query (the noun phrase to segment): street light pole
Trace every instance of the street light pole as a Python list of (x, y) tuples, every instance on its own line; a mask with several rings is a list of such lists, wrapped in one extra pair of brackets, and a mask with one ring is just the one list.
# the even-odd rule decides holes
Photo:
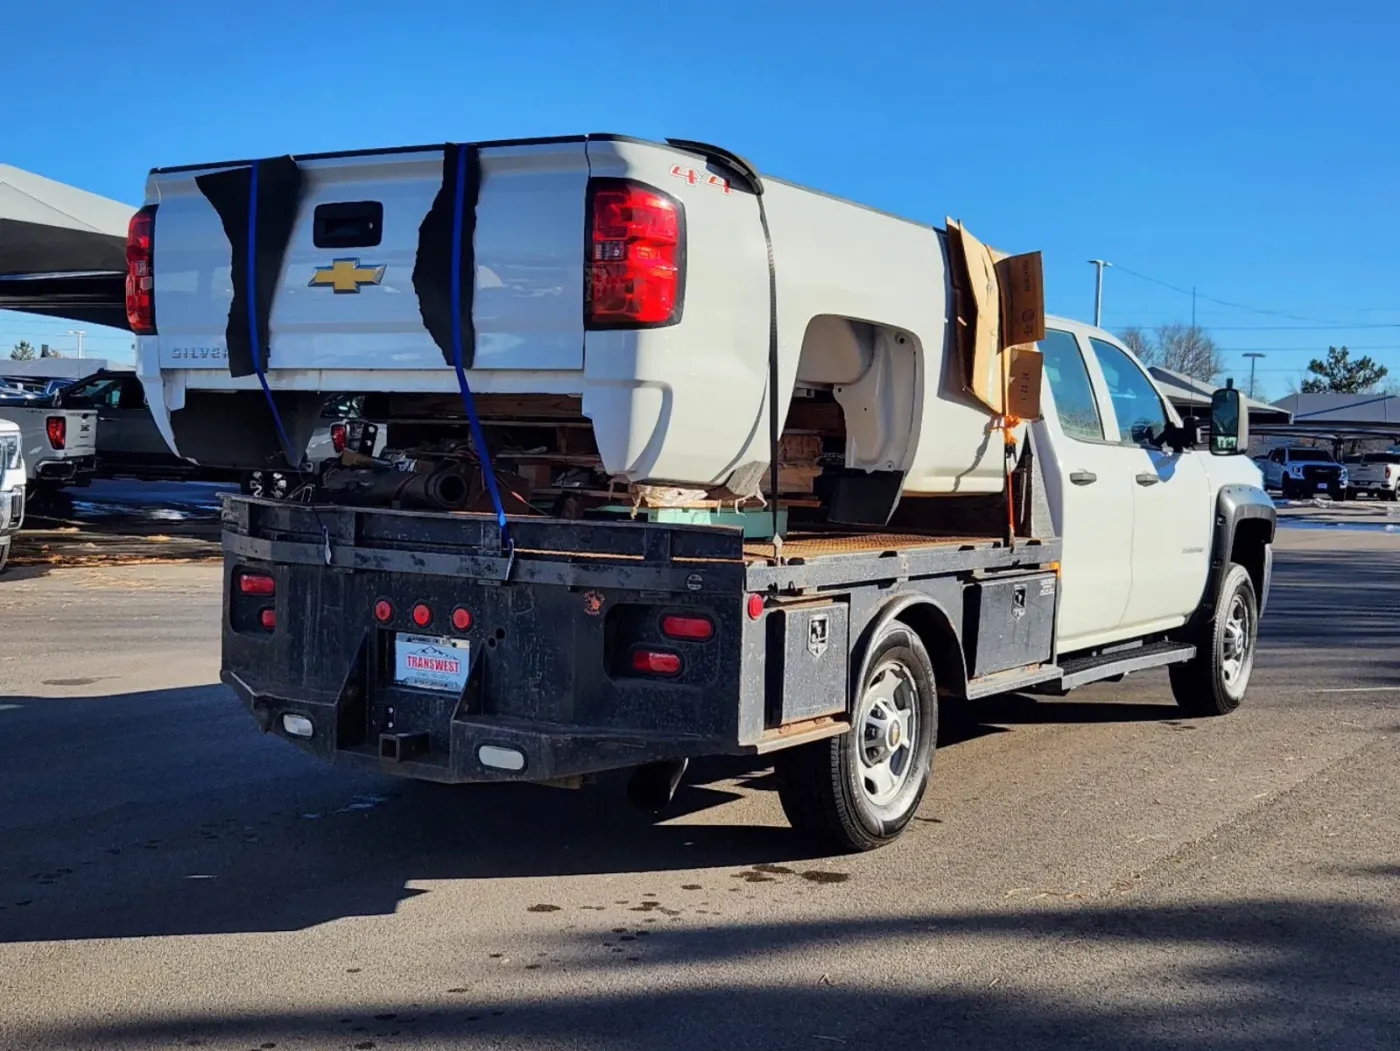
[(1255, 368), (1257, 359), (1267, 356), (1261, 352), (1247, 352), (1242, 355), (1251, 360), (1248, 396), (1253, 399), (1255, 392)]
[(78, 359), (82, 359), (83, 355), (83, 338), (85, 334), (85, 330), (67, 330), (66, 334), (74, 335), (76, 338), (76, 355)]
[(1103, 281), (1103, 268), (1113, 266), (1109, 262), (1099, 259), (1090, 259), (1089, 263), (1096, 266), (1096, 273), (1094, 319), (1094, 325), (1098, 328), (1101, 324), (1101, 316)]

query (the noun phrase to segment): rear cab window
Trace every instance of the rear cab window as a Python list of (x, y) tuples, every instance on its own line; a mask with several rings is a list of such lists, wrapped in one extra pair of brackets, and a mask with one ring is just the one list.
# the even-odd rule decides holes
[(1075, 336), (1068, 331), (1047, 329), (1045, 337), (1037, 344), (1043, 356), (1043, 374), (1049, 385), (1062, 431), (1069, 437), (1093, 441), (1104, 441), (1104, 429), (1087, 367)]

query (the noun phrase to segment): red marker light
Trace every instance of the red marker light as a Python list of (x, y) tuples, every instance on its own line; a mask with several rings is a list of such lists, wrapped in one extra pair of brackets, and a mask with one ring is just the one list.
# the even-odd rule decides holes
[(706, 617), (677, 615), (665, 615), (661, 621), (661, 631), (668, 637), (677, 639), (704, 640), (711, 638), (714, 633), (714, 627), (711, 621)]
[(430, 609), (426, 604), (420, 603), (415, 605), (412, 611), (412, 619), (418, 626), (423, 627), (428, 625), (432, 619), (432, 614)]
[(340, 453), (345, 450), (347, 442), (347, 429), (345, 424), (341, 423), (336, 423), (331, 425), (330, 432), (331, 441), (335, 452)]
[(756, 620), (760, 618), (764, 609), (764, 604), (762, 596), (758, 594), (751, 594), (747, 601), (747, 612), (750, 619)]
[(381, 622), (387, 622), (392, 619), (393, 613), (393, 608), (390, 602), (380, 598), (374, 605), (374, 615), (377, 620)]
[(465, 631), (470, 628), (472, 621), (471, 613), (463, 607), (458, 607), (453, 610), (452, 617), (452, 623), (454, 628), (459, 631)]
[(275, 590), (275, 582), (271, 576), (263, 574), (243, 573), (238, 576), (238, 588), (241, 593), (247, 595), (273, 595)]
[(270, 608), (265, 608), (260, 613), (259, 621), (263, 628), (270, 631), (276, 629), (276, 613), (274, 609)]
[(632, 654), (631, 662), (634, 670), (650, 674), (663, 675), (673, 675), (679, 673), (681, 666), (680, 657), (676, 654), (664, 651), (644, 650), (635, 650)]

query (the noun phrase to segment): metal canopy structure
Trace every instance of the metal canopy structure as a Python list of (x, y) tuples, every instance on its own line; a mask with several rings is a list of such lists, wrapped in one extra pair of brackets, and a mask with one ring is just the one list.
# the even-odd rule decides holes
[[(1209, 383), (1179, 372), (1159, 366), (1150, 366), (1149, 371), (1159, 387), (1173, 405), (1183, 414), (1199, 415), (1208, 414), (1215, 387)], [(1287, 424), (1292, 418), (1289, 411), (1276, 405), (1271, 405), (1245, 397), (1243, 401), (1248, 411), (1248, 417), (1251, 430), (1255, 429), (1261, 424)]]
[(1350, 394), (1326, 392), (1288, 395), (1275, 405), (1289, 412), (1292, 418), (1287, 424), (1250, 426), (1255, 434), (1276, 438), (1303, 438), (1331, 442), (1339, 455), (1343, 442), (1387, 440), (1400, 443), (1400, 397), (1378, 393)]
[(125, 244), (128, 221), (136, 209), (131, 206), (0, 163), (0, 308), (126, 329), (124, 298)]

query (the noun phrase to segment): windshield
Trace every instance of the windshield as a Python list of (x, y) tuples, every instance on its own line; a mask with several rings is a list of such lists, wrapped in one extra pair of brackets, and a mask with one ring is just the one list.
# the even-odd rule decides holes
[(1332, 456), (1324, 451), (1312, 449), (1291, 449), (1288, 454), (1291, 461), (1296, 462), (1324, 462), (1329, 463), (1334, 462)]

